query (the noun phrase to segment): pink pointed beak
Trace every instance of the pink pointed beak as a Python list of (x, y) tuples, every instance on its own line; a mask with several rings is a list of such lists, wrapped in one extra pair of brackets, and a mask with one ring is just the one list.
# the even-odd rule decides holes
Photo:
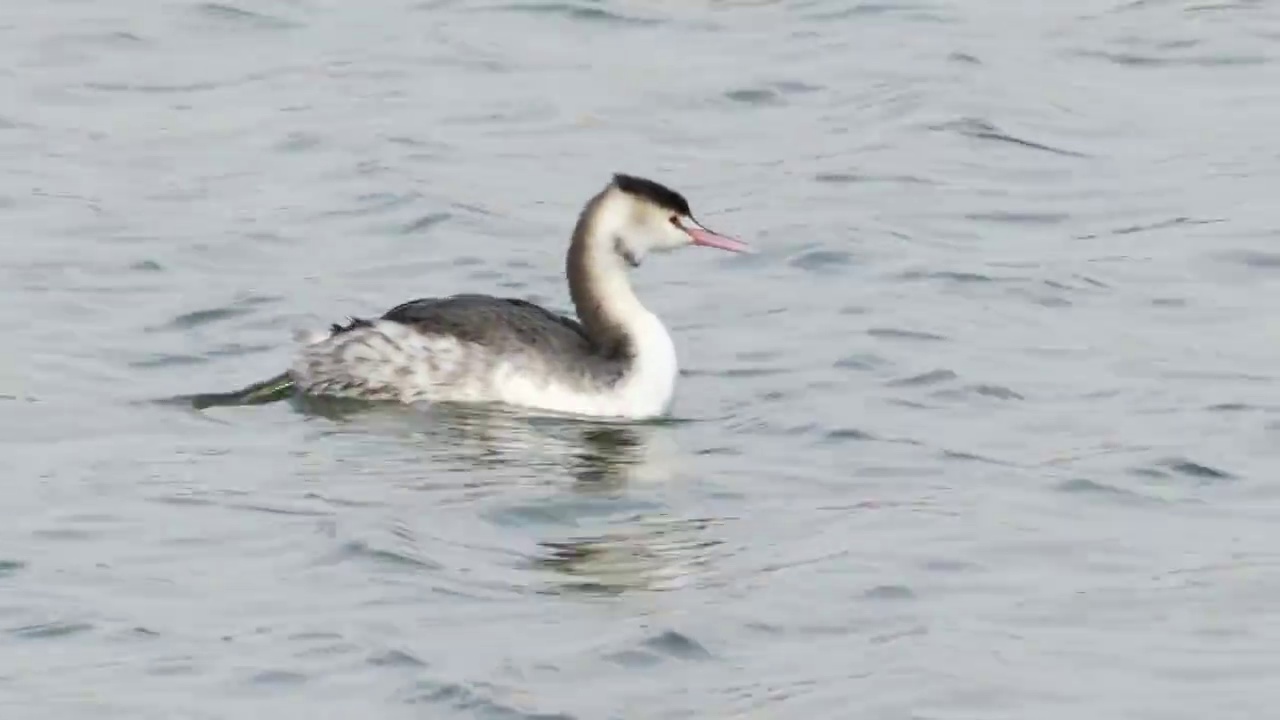
[(740, 240), (716, 233), (701, 226), (691, 219), (685, 219), (680, 226), (691, 238), (694, 245), (709, 247), (740, 253), (752, 253), (750, 246)]

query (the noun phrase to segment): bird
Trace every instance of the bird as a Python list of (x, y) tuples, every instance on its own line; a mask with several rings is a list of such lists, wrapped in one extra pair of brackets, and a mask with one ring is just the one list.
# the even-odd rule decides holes
[(744, 241), (713, 231), (696, 221), (686, 197), (657, 181), (619, 172), (583, 206), (573, 230), (565, 260), (566, 278), (576, 320), (523, 299), (480, 294), (420, 298), (400, 304), (376, 318), (355, 318), (304, 338), (286, 372), (233, 393), (192, 395), (196, 407), (270, 403), (296, 395), (392, 402), (490, 404), (592, 418), (642, 420), (664, 416), (672, 405), (679, 368), (672, 336), (660, 319), (643, 305), (632, 288), (629, 274), (650, 256), (696, 245), (738, 253), (754, 252)]

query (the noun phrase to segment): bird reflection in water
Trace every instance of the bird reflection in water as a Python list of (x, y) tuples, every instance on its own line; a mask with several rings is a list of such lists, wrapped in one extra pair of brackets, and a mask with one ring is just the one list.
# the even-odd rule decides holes
[(538, 549), (523, 566), (544, 576), (538, 591), (554, 594), (618, 594), (631, 591), (675, 589), (704, 574), (714, 548), (723, 542), (708, 535), (719, 519), (673, 517), (666, 500), (679, 491), (682, 475), (674, 462), (680, 457), (674, 442), (682, 421), (667, 420), (632, 423), (610, 423), (530, 415), (496, 407), (438, 405), (412, 409), (382, 407), (371, 413), (366, 403), (312, 399), (297, 406), (305, 413), (335, 420), (335, 432), (343, 432), (358, 416), (360, 426), (411, 436), (415, 447), (429, 450), (431, 468), (450, 471), (447, 475), (435, 473), (429, 482), (458, 486), (457, 473), (465, 474), (469, 500), (504, 498), (535, 485), (551, 490), (532, 506), (541, 526), (549, 517), (553, 526), (577, 529), (594, 524), (604, 525), (599, 532), (536, 540)]
[[(703, 574), (712, 549), (722, 541), (708, 537), (708, 530), (719, 521), (703, 518), (676, 518), (660, 508), (652, 512), (637, 514), (601, 533), (538, 542), (542, 552), (531, 560), (531, 566), (555, 573), (543, 592), (558, 594), (600, 594), (613, 595), (636, 590), (671, 590), (683, 586), (689, 579)], [(649, 424), (642, 426), (597, 426), (584, 430), (570, 471), (575, 478), (574, 489), (580, 493), (617, 493), (637, 478), (656, 479), (662, 475), (656, 469), (651, 446), (658, 438), (667, 438), (674, 428)], [(670, 472), (665, 479), (675, 480)]]

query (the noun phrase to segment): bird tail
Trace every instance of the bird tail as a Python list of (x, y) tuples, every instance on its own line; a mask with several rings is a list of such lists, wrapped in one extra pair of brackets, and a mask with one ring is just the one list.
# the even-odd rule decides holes
[(188, 396), (195, 409), (203, 409), (211, 407), (241, 406), (267, 404), (287, 399), (292, 395), (295, 389), (295, 382), (287, 371), (267, 380), (253, 384), (239, 390), (222, 393), (205, 393)]

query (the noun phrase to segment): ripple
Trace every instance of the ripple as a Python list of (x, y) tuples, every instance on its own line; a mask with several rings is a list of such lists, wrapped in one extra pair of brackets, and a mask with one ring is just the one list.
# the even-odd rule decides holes
[(596, 6), (565, 2), (533, 2), (526, 3), (498, 5), (480, 9), (484, 11), (506, 12), (567, 18), (576, 21), (623, 26), (649, 26), (661, 24), (662, 20), (626, 15)]
[(831, 442), (868, 441), (876, 439), (875, 436), (867, 432), (853, 428), (838, 428), (828, 431), (824, 436), (824, 440)]
[(404, 234), (411, 234), (425, 231), (444, 223), (451, 219), (452, 215), (446, 212), (441, 212), (437, 213), (432, 213), (421, 217), (405, 225), (401, 232)]
[(803, 81), (791, 80), (786, 80), (773, 83), (772, 86), (785, 94), (806, 94), (813, 93), (825, 90), (825, 86), (815, 84)]
[(1114, 485), (1086, 478), (1073, 478), (1059, 483), (1053, 488), (1060, 492), (1071, 494), (1098, 495), (1123, 500), (1137, 500), (1150, 501), (1152, 498)]
[(671, 630), (667, 630), (643, 641), (642, 645), (646, 648), (674, 658), (685, 660), (708, 660), (713, 658), (712, 654), (702, 645), (690, 636)]
[(1052, 280), (1045, 280), (1042, 284), (1055, 289), (1066, 290), (1078, 292), (1087, 290), (1091, 288), (1096, 289), (1110, 289), (1110, 285), (1094, 277), (1078, 274), (1074, 274), (1072, 278), (1080, 281), (1090, 287), (1086, 288), (1071, 285), (1064, 282)]
[(886, 644), (909, 638), (921, 636), (928, 634), (928, 628), (925, 626), (918, 625), (897, 630), (877, 633), (870, 638), (871, 644)]
[(813, 176), (813, 180), (820, 183), (840, 185), (862, 183), (888, 183), (918, 185), (937, 185), (934, 181), (919, 177), (907, 175), (873, 175), (850, 173), (827, 172), (829, 173), (819, 173)]
[(873, 337), (892, 340), (925, 341), (944, 341), (949, 339), (944, 336), (926, 332), (909, 330), (894, 328), (873, 328), (867, 330), (867, 334)]
[(1253, 251), (1248, 250), (1244, 251), (1235, 251), (1219, 253), (1218, 257), (1225, 261), (1257, 269), (1272, 271), (1280, 268), (1280, 252)]
[(1209, 67), (1251, 66), (1268, 64), (1270, 60), (1266, 55), (1209, 55), (1174, 57), (1128, 52), (1094, 51), (1077, 51), (1073, 54), (1079, 57), (1103, 60), (1116, 65), (1134, 68), (1155, 68), (1171, 66)]
[(419, 570), (441, 570), (443, 565), (420, 555), (415, 549), (395, 549), (379, 548), (362, 541), (351, 541), (342, 546), (338, 554), (323, 562), (322, 564), (352, 560), (360, 561), (368, 560), (388, 568), (407, 568)]
[(358, 644), (345, 641), (338, 641), (314, 647), (307, 648), (294, 653), (294, 657), (300, 659), (306, 659), (319, 658), (324, 659), (359, 654), (362, 648)]
[(281, 299), (275, 296), (254, 295), (239, 299), (229, 305), (193, 311), (179, 314), (163, 326), (148, 328), (152, 331), (159, 330), (188, 330), (251, 314), (260, 306), (277, 302)]
[(419, 200), (420, 196), (414, 192), (398, 193), (380, 192), (360, 195), (355, 198), (355, 207), (329, 210), (318, 213), (319, 217), (360, 217), (384, 214), (409, 205)]
[(889, 381), (887, 384), (892, 387), (912, 387), (932, 385), (948, 382), (957, 379), (958, 375), (951, 370), (943, 369), (939, 369), (905, 378)]
[(889, 361), (882, 357), (873, 354), (863, 353), (857, 353), (840, 358), (833, 364), (833, 368), (845, 370), (857, 370), (861, 371), (872, 370), (883, 367), (889, 364)]
[(960, 284), (988, 283), (997, 281), (991, 276), (979, 273), (955, 271), (924, 271), (914, 270), (904, 272), (898, 275), (896, 279), (909, 281), (926, 280), (938, 280)]
[(53, 622), (8, 629), (10, 634), (23, 639), (53, 639), (86, 633), (94, 629), (93, 625), (88, 623), (66, 622)]
[(831, 250), (815, 250), (802, 253), (788, 260), (790, 266), (813, 272), (838, 272), (840, 268), (853, 263), (854, 256), (851, 252)]
[(326, 509), (320, 509), (294, 506), (288, 507), (275, 504), (267, 504), (263, 502), (245, 502), (243, 503), (225, 503), (224, 507), (235, 509), (278, 515), (305, 517), (331, 517), (334, 513)]
[(941, 453), (942, 457), (951, 460), (958, 460), (968, 462), (972, 462), (1005, 466), (1011, 466), (1011, 463), (982, 455), (976, 453), (950, 450), (946, 450)]
[(921, 567), (931, 572), (948, 573), (959, 573), (980, 571), (984, 569), (976, 563), (962, 560), (948, 559), (931, 559), (922, 563)]
[(865, 598), (875, 600), (897, 601), (914, 599), (916, 595), (909, 587), (901, 585), (883, 585), (871, 588), (864, 593)]
[(1162, 461), (1159, 465), (1176, 473), (1201, 480), (1209, 481), (1235, 480), (1236, 476), (1226, 471), (1222, 470), (1181, 458), (1173, 458)]
[(194, 7), (194, 11), (198, 16), (226, 24), (228, 28), (276, 31), (296, 29), (303, 26), (297, 23), (278, 17), (248, 10), (228, 4), (216, 3), (202, 3)]
[[(82, 86), (86, 89), (102, 92), (113, 93), (168, 94), (198, 93), (225, 88), (229, 83), (212, 81), (172, 84), (111, 82), (85, 82)], [(244, 82), (241, 80), (233, 82)]]
[[(1167, 229), (1187, 225), (1198, 226), (1226, 222), (1220, 218), (1194, 218), (1183, 216), (1171, 218), (1145, 223), (1121, 226), (1108, 232), (1112, 235), (1126, 235)], [(1090, 239), (1098, 237), (1097, 235), (1081, 235), (1079, 239)]]
[(965, 392), (980, 396), (996, 398), (1002, 400), (1023, 400), (1026, 398), (1019, 393), (1009, 388), (1003, 386), (986, 384), (978, 384), (964, 388)]
[(1273, 412), (1278, 409), (1274, 406), (1260, 405), (1238, 402), (1229, 402), (1210, 405), (1205, 407), (1206, 410), (1212, 412)]
[(55, 540), (82, 541), (99, 539), (102, 535), (101, 531), (84, 529), (70, 528), (48, 528), (34, 530), (31, 534), (36, 537)]
[(309, 679), (307, 675), (296, 672), (284, 670), (266, 670), (255, 673), (248, 678), (248, 683), (256, 685), (281, 686), (294, 686), (306, 683)]
[(1063, 223), (1072, 217), (1067, 213), (1021, 212), (1000, 211), (996, 212), (970, 213), (965, 215), (966, 219), (1019, 225), (1054, 225)]
[(26, 568), (26, 563), (15, 560), (0, 560), (0, 580), (6, 579), (15, 575), (20, 571)]
[(145, 670), (146, 674), (155, 677), (179, 677), (196, 675), (201, 671), (197, 662), (189, 656), (162, 658), (149, 662)]
[(229, 344), (216, 347), (199, 354), (152, 353), (141, 359), (128, 362), (129, 366), (139, 368), (155, 368), (204, 364), (220, 358), (229, 357), (241, 357), (273, 351), (279, 348), (274, 345), (251, 345)]
[(149, 502), (184, 507), (203, 507), (215, 505), (214, 501), (207, 498), (190, 495), (167, 495), (163, 496), (148, 498)]
[(411, 653), (406, 651), (394, 649), (368, 657), (366, 662), (371, 665), (379, 667), (394, 667), (417, 668), (427, 667), (428, 663)]
[(577, 499), (551, 498), (542, 501), (514, 504), (488, 511), (486, 516), (498, 526), (511, 527), (546, 525), (575, 526), (580, 520), (590, 517), (607, 517), (624, 509), (635, 512), (661, 509), (659, 504), (632, 498), (622, 502), (605, 498), (597, 499), (582, 497)]
[(287, 153), (303, 152), (315, 149), (320, 146), (322, 142), (322, 138), (316, 134), (304, 132), (291, 132), (287, 137), (274, 145), (276, 151)]
[(725, 97), (735, 102), (756, 106), (775, 106), (784, 104), (784, 100), (781, 94), (774, 90), (766, 88), (754, 88), (750, 89), (742, 89), (726, 92)]
[(765, 377), (791, 373), (793, 370), (789, 368), (779, 367), (764, 367), (760, 368), (737, 368), (729, 369), (711, 374), (719, 377), (730, 378), (742, 378)]
[(456, 711), (467, 713), (467, 717), (488, 718), (495, 720), (579, 720), (575, 716), (563, 713), (547, 713), (523, 710), (512, 705), (500, 702), (493, 698), (486, 687), (479, 685), (472, 686), (453, 682), (445, 682), (427, 679), (416, 682), (410, 690), (399, 694), (401, 701), (406, 704), (445, 705)]
[(1082, 158), (1088, 157), (1086, 154), (1071, 150), (1056, 147), (1046, 144), (1017, 137), (999, 130), (996, 126), (988, 121), (977, 118), (963, 118), (931, 126), (930, 129), (938, 131), (948, 131), (972, 138), (1012, 144), (1031, 149), (1038, 150), (1062, 156)]
[(605, 660), (627, 668), (636, 669), (643, 669), (659, 665), (663, 662), (661, 656), (655, 653), (634, 649), (628, 649), (606, 655)]
[(852, 3), (835, 3), (836, 9), (827, 10), (823, 7), (828, 3), (812, 3), (818, 10), (804, 14), (808, 20), (826, 21), (883, 16), (888, 17), (900, 16), (910, 20), (941, 23), (952, 22), (951, 18), (940, 12), (942, 6), (925, 3), (901, 2), (880, 2), (865, 1)]

